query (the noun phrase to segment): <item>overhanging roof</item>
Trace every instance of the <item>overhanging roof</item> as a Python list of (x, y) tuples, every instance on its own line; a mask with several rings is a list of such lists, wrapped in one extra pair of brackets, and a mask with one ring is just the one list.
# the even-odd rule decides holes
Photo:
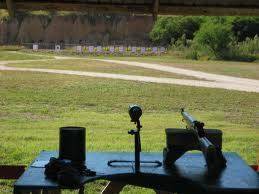
[(147, 14), (151, 14), (155, 15), (159, 14), (164, 15), (259, 15), (259, 0), (0, 0), (0, 8), (7, 9), (12, 16), (16, 10), (26, 11), (28, 10), (32, 11), (37, 10), (46, 10), (69, 11), (79, 11), (102, 12), (115, 12), (124, 13)]

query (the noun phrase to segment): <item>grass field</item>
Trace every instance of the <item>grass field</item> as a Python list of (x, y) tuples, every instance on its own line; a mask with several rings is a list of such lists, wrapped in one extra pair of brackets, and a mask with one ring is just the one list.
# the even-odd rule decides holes
[[(58, 128), (62, 126), (73, 125), (83, 126), (87, 128), (87, 151), (133, 151), (133, 139), (126, 132), (134, 126), (130, 121), (127, 111), (129, 103), (137, 103), (142, 105), (144, 112), (142, 120), (143, 127), (142, 136), (143, 152), (161, 151), (165, 145), (165, 138), (164, 129), (168, 127), (185, 127), (181, 121), (180, 108), (184, 107), (198, 119), (205, 122), (207, 128), (218, 128), (223, 130), (223, 150), (237, 152), (250, 164), (259, 163), (259, 111), (259, 93), (240, 92), (221, 89), (214, 89), (161, 84), (143, 83), (137, 82), (84, 77), (68, 75), (61, 75), (38, 73), (0, 71), (0, 130), (1, 134), (0, 157), (0, 164), (29, 164), (36, 155), (42, 150), (58, 150)], [(98, 181), (87, 186), (86, 193), (98, 193), (106, 181)], [(56, 67), (69, 68), (69, 63), (78, 64), (75, 68), (98, 68), (94, 64), (85, 67), (76, 60), (71, 61), (67, 64), (60, 62), (52, 65)], [(152, 193), (151, 190), (128, 186), (123, 193)], [(1, 193), (11, 193), (11, 182), (1, 181)], [(122, 69), (124, 71), (149, 75), (156, 73), (143, 69), (134, 70)], [(23, 57), (0, 55), (0, 62), (4, 57), (11, 60), (28, 59)], [(47, 62), (39, 63), (47, 68), (53, 66)], [(112, 64), (108, 67), (118, 74), (117, 68)], [(107, 71), (101, 65), (99, 71)], [(24, 66), (31, 64), (26, 61)], [(18, 63), (14, 65), (23, 66)]]
[(0, 48), (0, 61), (18, 60), (31, 60), (44, 59), (53, 58), (50, 56), (42, 56), (32, 55), (20, 52), (16, 52), (10, 51), (1, 50), (1, 46)]

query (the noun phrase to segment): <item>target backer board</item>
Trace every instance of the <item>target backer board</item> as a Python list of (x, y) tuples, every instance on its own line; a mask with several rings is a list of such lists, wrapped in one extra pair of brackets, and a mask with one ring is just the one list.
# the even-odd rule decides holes
[(61, 50), (61, 46), (59, 45), (55, 45), (55, 50), (56, 52), (60, 52)]
[(39, 46), (37, 45), (39, 44), (33, 44), (33, 51), (38, 51)]
[(76, 46), (76, 52), (78, 53), (82, 53), (82, 49), (83, 51), (82, 46)]

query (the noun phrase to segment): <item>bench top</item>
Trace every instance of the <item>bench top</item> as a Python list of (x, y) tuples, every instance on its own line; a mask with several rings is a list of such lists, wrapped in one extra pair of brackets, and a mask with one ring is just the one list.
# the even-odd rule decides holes
[[(259, 175), (249, 167), (241, 157), (235, 153), (227, 152), (223, 154), (227, 160), (227, 167), (222, 171), (218, 177), (212, 178), (208, 178), (206, 164), (202, 153), (187, 153), (177, 160), (175, 164), (168, 168), (162, 166), (158, 167), (146, 164), (142, 164), (140, 168), (140, 174), (134, 174), (134, 163), (124, 164), (111, 167), (106, 164), (110, 160), (134, 160), (134, 153), (124, 152), (86, 152), (86, 166), (90, 169), (97, 172), (96, 176), (90, 177), (82, 177), (82, 185), (95, 180), (102, 179), (116, 181), (121, 181), (133, 185), (145, 187), (160, 190), (164, 190), (174, 192), (192, 192), (196, 191), (200, 193), (234, 193), (259, 193)], [(39, 155), (19, 179), (14, 184), (14, 190), (52, 189), (57, 189), (62, 188), (55, 182), (45, 178), (44, 171), (45, 170), (44, 165), (49, 162), (50, 157), (57, 157), (59, 152), (53, 151), (42, 151)], [(162, 162), (163, 158), (162, 153), (141, 153), (141, 161), (149, 161), (157, 160)]]

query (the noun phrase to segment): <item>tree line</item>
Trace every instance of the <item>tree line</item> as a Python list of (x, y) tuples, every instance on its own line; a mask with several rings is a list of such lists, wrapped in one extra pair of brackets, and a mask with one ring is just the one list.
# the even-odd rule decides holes
[(241, 61), (253, 61), (259, 58), (259, 17), (237, 17), (235, 16), (223, 17), (213, 16), (215, 17), (201, 16), (162, 16), (159, 17), (150, 33), (150, 37), (152, 41), (170, 47), (172, 51), (181, 51), (183, 56), (187, 58), (196, 59), (204, 58), (211, 59), (240, 60)]

